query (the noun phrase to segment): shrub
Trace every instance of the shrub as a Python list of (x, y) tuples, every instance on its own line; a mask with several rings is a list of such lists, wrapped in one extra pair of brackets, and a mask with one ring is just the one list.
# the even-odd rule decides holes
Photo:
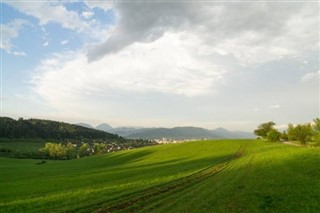
[(281, 135), (282, 134), (278, 131), (274, 129), (270, 131), (267, 133), (267, 139), (274, 142), (280, 141)]

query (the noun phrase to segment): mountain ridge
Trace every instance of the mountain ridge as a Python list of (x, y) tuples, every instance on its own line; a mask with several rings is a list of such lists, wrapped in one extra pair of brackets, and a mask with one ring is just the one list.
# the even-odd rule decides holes
[(139, 127), (122, 127), (112, 128), (108, 123), (102, 123), (95, 128), (104, 131), (124, 137), (132, 139), (160, 139), (164, 138), (171, 139), (204, 139), (202, 138), (209, 139), (238, 139), (255, 138), (254, 134), (250, 132), (242, 131), (231, 131), (221, 127), (214, 129), (210, 130), (205, 128), (200, 127), (188, 126), (179, 126), (171, 128), (159, 127), (151, 127), (147, 128)]

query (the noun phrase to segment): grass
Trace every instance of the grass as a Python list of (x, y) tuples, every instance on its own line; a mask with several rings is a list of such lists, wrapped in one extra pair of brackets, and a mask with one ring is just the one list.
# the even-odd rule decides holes
[(39, 160), (1, 158), (1, 181), (0, 208), (1, 212), (42, 212), (46, 211), (57, 212), (204, 212), (319, 212), (320, 208), (320, 152), (319, 148), (295, 147), (277, 143), (273, 143), (256, 140), (222, 140), (220, 141), (203, 141), (147, 147), (75, 160), (63, 161), (49, 161), (45, 164), (38, 164)]

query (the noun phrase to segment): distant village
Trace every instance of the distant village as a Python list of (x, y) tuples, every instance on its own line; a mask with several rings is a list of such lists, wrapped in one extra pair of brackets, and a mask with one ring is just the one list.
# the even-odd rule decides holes
[(154, 139), (153, 141), (159, 144), (169, 144), (182, 143), (194, 141), (203, 140), (207, 140), (206, 138), (196, 139), (179, 139), (181, 140), (177, 139), (163, 138), (159, 139)]

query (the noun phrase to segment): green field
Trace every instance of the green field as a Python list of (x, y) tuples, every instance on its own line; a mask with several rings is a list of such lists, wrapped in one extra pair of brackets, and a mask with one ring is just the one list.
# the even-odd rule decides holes
[(65, 161), (51, 161), (47, 160), (45, 164), (39, 164), (40, 160), (1, 158), (1, 212), (173, 212), (320, 212), (320, 148), (296, 147), (277, 143), (265, 142), (258, 140), (218, 140), (216, 141), (204, 141), (154, 146), (73, 160)]
[(45, 145), (45, 142), (40, 140), (13, 140), (9, 141), (0, 141), (0, 149), (5, 149), (10, 150), (13, 152), (24, 152), (22, 153), (36, 152)]

